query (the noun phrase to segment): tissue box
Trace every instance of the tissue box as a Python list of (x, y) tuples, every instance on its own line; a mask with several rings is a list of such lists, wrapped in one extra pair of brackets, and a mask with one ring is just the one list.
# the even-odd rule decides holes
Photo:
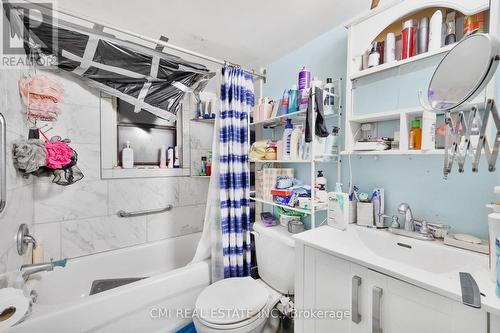
[(373, 226), (374, 224), (374, 208), (373, 203), (362, 202), (358, 202), (357, 205), (357, 223), (358, 225), (367, 226)]
[(273, 196), (271, 192), (275, 187), (276, 182), (278, 176), (287, 176), (294, 177), (294, 168), (266, 168), (256, 172), (255, 183), (256, 197), (262, 199), (266, 201), (273, 202)]

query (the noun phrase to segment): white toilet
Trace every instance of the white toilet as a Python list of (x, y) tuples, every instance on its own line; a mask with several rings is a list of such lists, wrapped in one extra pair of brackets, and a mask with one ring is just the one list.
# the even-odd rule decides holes
[(275, 332), (279, 327), (279, 320), (276, 315), (269, 315), (282, 295), (294, 295), (294, 268), (295, 264), (294, 241), (287, 229), (281, 226), (266, 227), (258, 221), (254, 225), (257, 262), (260, 280), (255, 280), (250, 277), (224, 279), (213, 284), (204, 289), (197, 298), (195, 306), (196, 314), (193, 319), (197, 333), (213, 333), (220, 332), (243, 333)]

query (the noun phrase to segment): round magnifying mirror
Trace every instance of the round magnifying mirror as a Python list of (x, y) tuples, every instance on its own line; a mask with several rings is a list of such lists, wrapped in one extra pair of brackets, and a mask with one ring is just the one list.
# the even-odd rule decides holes
[(479, 33), (475, 33), (465, 38), (452, 48), (439, 64), (432, 77), (428, 89), (428, 102), (432, 109), (436, 111), (447, 111), (457, 107), (473, 98), (479, 94), (492, 77), (497, 67), (500, 53), (500, 42), (495, 38), (487, 34)]

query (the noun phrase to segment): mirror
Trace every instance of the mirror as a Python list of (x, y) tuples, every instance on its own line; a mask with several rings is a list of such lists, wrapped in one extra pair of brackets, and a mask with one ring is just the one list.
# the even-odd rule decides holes
[(434, 73), (429, 84), (428, 91), (428, 104), (435, 112), (442, 112), (451, 110), (474, 98), (478, 94), (479, 94), (492, 77), (497, 67), (500, 53), (500, 42), (495, 38), (487, 34), (477, 33), (465, 38), (452, 48), (446, 56), (442, 59)]

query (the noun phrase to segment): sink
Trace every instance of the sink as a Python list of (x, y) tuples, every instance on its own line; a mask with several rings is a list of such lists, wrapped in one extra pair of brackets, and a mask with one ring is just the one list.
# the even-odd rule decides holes
[(356, 227), (354, 231), (362, 246), (375, 255), (380, 256), (393, 261), (429, 272), (439, 274), (455, 272), (467, 270), (472, 268), (478, 264), (478, 255), (467, 251), (462, 251), (454, 248), (448, 247), (439, 242), (431, 242), (404, 237), (391, 234), (387, 231), (373, 230), (366, 228)]

